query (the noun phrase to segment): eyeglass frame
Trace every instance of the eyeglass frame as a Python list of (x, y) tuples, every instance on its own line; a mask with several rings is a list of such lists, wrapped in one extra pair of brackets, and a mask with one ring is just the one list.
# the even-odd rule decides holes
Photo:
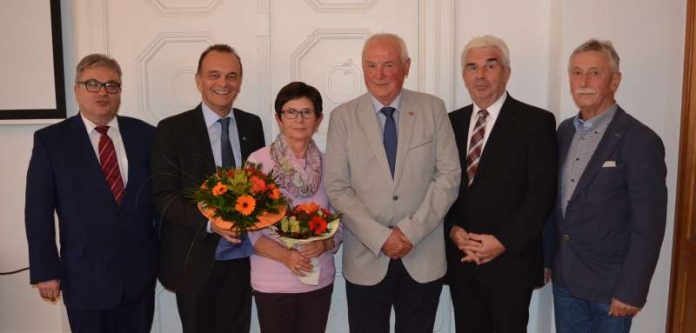
[[(297, 119), (297, 118), (299, 114), (301, 119), (312, 119), (312, 117), (316, 117), (316, 111), (308, 108), (298, 110), (290, 108), (291, 109), (281, 110), (280, 112), (281, 116), (286, 119)], [(288, 116), (291, 115), (293, 116)]]
[[(101, 82), (95, 79), (90, 79), (83, 81), (77, 81), (76, 84), (81, 84), (85, 86), (86, 91), (93, 93), (98, 93), (103, 88), (109, 94), (118, 94), (121, 90), (121, 82), (110, 81), (106, 82)], [(89, 84), (95, 84), (95, 83), (99, 85), (96, 90), (92, 90), (89, 88)], [(110, 87), (116, 87), (116, 91), (109, 91)]]

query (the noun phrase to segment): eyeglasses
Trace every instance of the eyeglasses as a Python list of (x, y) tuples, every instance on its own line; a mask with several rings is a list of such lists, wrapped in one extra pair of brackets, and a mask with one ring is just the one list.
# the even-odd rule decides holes
[(111, 81), (104, 83), (98, 81), (94, 79), (83, 81), (78, 81), (77, 84), (83, 84), (88, 92), (96, 93), (100, 91), (102, 87), (104, 88), (107, 93), (112, 94), (117, 94), (121, 88), (121, 84), (117, 82)]
[(308, 109), (297, 110), (295, 109), (286, 109), (288, 110), (283, 110), (281, 111), (281, 115), (286, 119), (294, 119), (298, 117), (300, 114), (302, 119), (311, 119), (315, 114), (314, 110)]

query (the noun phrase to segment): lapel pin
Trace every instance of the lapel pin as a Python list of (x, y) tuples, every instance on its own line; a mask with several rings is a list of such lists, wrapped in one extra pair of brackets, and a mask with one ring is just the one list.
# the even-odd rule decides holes
[(247, 139), (244, 135), (242, 138), (243, 141), (246, 141)]

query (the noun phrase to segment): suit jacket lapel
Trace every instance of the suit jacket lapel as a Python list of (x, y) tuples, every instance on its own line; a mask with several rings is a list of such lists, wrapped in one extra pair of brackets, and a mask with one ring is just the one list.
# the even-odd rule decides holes
[[(365, 114), (357, 114), (357, 121), (365, 136), (368, 140), (379, 165), (385, 179), (392, 179), (392, 178), (383, 142), (383, 129), (374, 111), (374, 107), (372, 103), (371, 97), (369, 93), (362, 96), (357, 106), (357, 111)], [(399, 154), (397, 149), (397, 160)], [(398, 146), (402, 145), (399, 141)], [(400, 128), (398, 132), (402, 132)]]
[(611, 154), (621, 140), (621, 138), (625, 130), (625, 112), (620, 108), (618, 108), (613, 118), (609, 124), (604, 135), (603, 136), (583, 173), (569, 201), (572, 201), (590, 182), (601, 168), (603, 164)]
[(479, 165), (472, 186), (476, 184), (477, 180), (485, 176), (487, 166), (491, 163), (495, 163), (498, 159), (499, 154), (504, 154), (506, 151), (506, 141), (509, 140), (513, 132), (514, 123), (517, 116), (514, 109), (511, 105), (515, 102), (509, 94), (508, 95), (502, 107), (484, 147), (484, 149), (479, 160)]
[(244, 157), (249, 155), (254, 151), (248, 151), (252, 149), (248, 143), (248, 139), (251, 134), (249, 133), (250, 127), (246, 123), (246, 118), (242, 115), (240, 110), (234, 108), (233, 112), (237, 127), (239, 144), (240, 144), (240, 154), (243, 164), (245, 161)]
[[(416, 122), (416, 108), (410, 97), (412, 96), (405, 90), (402, 90), (402, 94), (399, 113), (398, 136), (398, 140), (394, 179), (397, 182), (405, 168), (405, 164), (408, 158), (408, 155), (410, 144), (414, 129), (414, 125)], [(387, 171), (388, 169), (388, 161), (387, 163)], [(385, 161), (386, 159), (386, 152), (385, 155)]]
[(137, 139), (132, 136), (132, 131), (128, 123), (122, 122), (120, 117), (117, 117), (117, 121), (119, 122), (120, 134), (129, 163), (128, 170), (128, 181), (125, 185), (123, 200), (124, 203), (127, 197), (131, 194), (132, 190), (138, 192), (143, 184), (137, 184), (137, 178), (135, 173), (137, 168), (133, 167), (133, 163), (137, 162), (132, 158), (137, 155), (136, 151), (138, 150), (139, 143)]
[(191, 175), (201, 179), (209, 174), (215, 172), (216, 166), (211, 146), (206, 123), (203, 114), (201, 103), (196, 108), (193, 114), (193, 123), (191, 127), (195, 140), (192, 144), (193, 149), (198, 150), (193, 152), (202, 154), (201, 159), (201, 163), (203, 163), (209, 168), (207, 174), (199, 175)]

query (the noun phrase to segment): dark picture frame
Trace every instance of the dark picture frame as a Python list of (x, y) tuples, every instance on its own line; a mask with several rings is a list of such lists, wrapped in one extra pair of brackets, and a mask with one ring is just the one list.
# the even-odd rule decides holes
[(51, 119), (66, 119), (66, 102), (64, 76), (62, 26), (61, 15), (60, 0), (49, 0), (50, 7), (52, 47), (53, 71), (52, 77), (54, 81), (55, 92), (55, 108), (38, 109), (34, 108), (23, 109), (20, 105), (17, 109), (0, 109), (0, 120), (22, 120)]

